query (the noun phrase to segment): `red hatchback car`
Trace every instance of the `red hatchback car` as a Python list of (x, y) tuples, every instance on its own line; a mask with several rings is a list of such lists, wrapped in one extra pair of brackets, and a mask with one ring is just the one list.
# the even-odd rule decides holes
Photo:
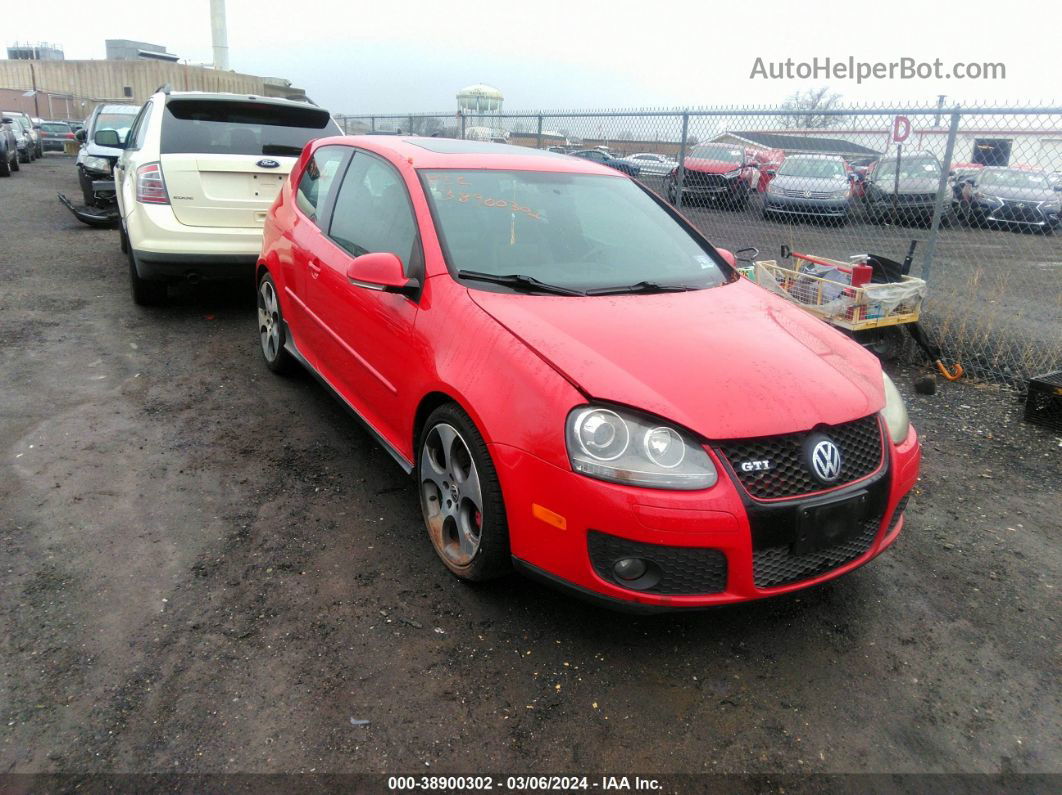
[(613, 169), (576, 158), (512, 146), (444, 139), (368, 136), (320, 139), (307, 146), (268, 215), (257, 277), (260, 337), (265, 363), (275, 372), (303, 364), (347, 405), (418, 484), (426, 531), (443, 563), (459, 577), (480, 581), (516, 569), (612, 605), (644, 609), (701, 607), (770, 596), (821, 582), (864, 564), (895, 541), (920, 463), (919, 445), (900, 396), (873, 355), (835, 330), (745, 279), (668, 202)]

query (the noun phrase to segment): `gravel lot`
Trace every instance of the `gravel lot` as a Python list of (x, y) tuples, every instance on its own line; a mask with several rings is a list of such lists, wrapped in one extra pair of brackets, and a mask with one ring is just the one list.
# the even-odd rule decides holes
[[(0, 295), (0, 594), (0, 772), (228, 772), (547, 773), (1061, 772), (1058, 642), (1062, 439), (1020, 421), (1021, 405), (1011, 392), (970, 383), (944, 384), (935, 397), (911, 396), (911, 414), (924, 439), (925, 467), (904, 535), (890, 552), (848, 577), (800, 595), (693, 615), (639, 618), (599, 611), (516, 577), (481, 588), (460, 584), (437, 563), (421, 524), (412, 482), (311, 378), (277, 379), (258, 360), (251, 288), (186, 290), (165, 309), (146, 312), (132, 305), (116, 233), (83, 227), (54, 199), (57, 189), (77, 194), (72, 159), (52, 154), (0, 183), (4, 290)], [(906, 393), (916, 371), (901, 369), (896, 378)]]

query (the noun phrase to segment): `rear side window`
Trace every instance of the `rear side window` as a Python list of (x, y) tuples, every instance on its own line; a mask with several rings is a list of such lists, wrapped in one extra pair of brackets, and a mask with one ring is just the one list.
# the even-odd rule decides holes
[(341, 146), (323, 146), (316, 151), (308, 163), (300, 179), (296, 193), (296, 203), (300, 211), (313, 221), (317, 222), (317, 213), (326, 200), (331, 185), (348, 148)]
[(286, 106), (264, 103), (198, 99), (174, 99), (166, 104), (161, 133), (161, 153), (185, 153), (298, 156), (306, 144), (313, 139), (342, 134), (326, 110), (312, 106)]

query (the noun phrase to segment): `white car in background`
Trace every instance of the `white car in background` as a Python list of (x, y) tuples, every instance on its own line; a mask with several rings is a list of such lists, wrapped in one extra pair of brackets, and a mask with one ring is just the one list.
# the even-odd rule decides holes
[(659, 153), (636, 153), (619, 159), (639, 168), (642, 175), (664, 176), (672, 172), (678, 165), (677, 161)]
[(327, 111), (308, 102), (223, 93), (173, 92), (163, 88), (144, 104), (124, 140), (115, 132), (104, 143), (123, 149), (114, 172), (121, 222), (121, 245), (128, 256), (132, 296), (137, 305), (152, 305), (165, 302), (169, 282), (252, 278), (260, 250), (265, 217), (282, 184), (309, 140), (343, 134)]

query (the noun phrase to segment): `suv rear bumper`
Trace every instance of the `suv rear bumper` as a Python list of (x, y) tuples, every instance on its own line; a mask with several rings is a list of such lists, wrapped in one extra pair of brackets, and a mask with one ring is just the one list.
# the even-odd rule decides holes
[(222, 262), (234, 256), (241, 262), (255, 263), (261, 249), (263, 231), (261, 227), (212, 227), (184, 225), (179, 222), (170, 206), (135, 203), (125, 220), (126, 233), (138, 258), (148, 262), (158, 263), (162, 262), (183, 263), (190, 257), (205, 269), (211, 262)]
[(245, 254), (229, 255), (156, 253), (134, 249), (133, 253), (138, 274), (142, 279), (154, 281), (207, 281), (252, 279), (259, 254)]

